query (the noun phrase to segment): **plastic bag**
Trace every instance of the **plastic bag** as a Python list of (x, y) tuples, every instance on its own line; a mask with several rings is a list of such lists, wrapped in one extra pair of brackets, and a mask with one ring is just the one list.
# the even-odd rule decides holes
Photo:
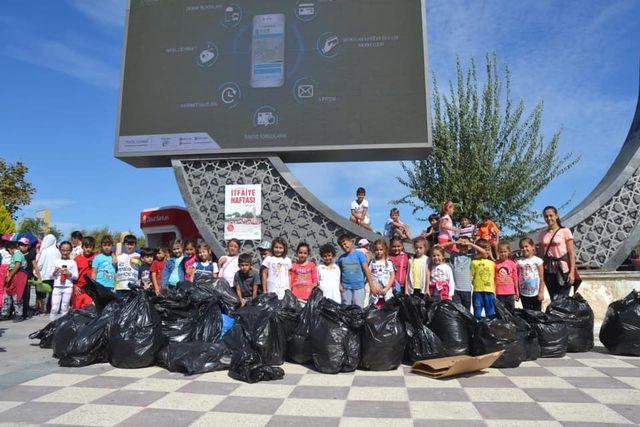
[(43, 328), (30, 334), (29, 339), (36, 339), (40, 340), (39, 347), (49, 349), (53, 347), (53, 342), (56, 331), (60, 325), (66, 322), (71, 318), (78, 316), (87, 317), (87, 322), (98, 316), (94, 307), (89, 307), (82, 310), (70, 311), (65, 315), (49, 323)]
[(523, 318), (526, 322), (530, 324), (537, 334), (540, 348), (540, 357), (545, 358), (562, 357), (567, 353), (568, 339), (568, 332), (566, 324), (560, 317), (550, 314), (546, 314), (538, 311), (526, 310), (516, 310), (517, 315)]
[(242, 326), (251, 345), (259, 354), (263, 363), (270, 365), (279, 365), (283, 364), (286, 353), (286, 347), (287, 338), (283, 330), (274, 305), (259, 305), (247, 305), (236, 311), (236, 323)]
[(430, 322), (428, 326), (442, 341), (447, 351), (447, 355), (465, 355), (470, 354), (471, 340), (476, 320), (462, 305), (446, 300), (431, 305), (429, 314)]
[(266, 365), (262, 360), (258, 352), (253, 349), (242, 325), (237, 321), (229, 332), (225, 336), (223, 341), (232, 352), (232, 356), (228, 374), (231, 378), (249, 383), (253, 383), (261, 381), (277, 380), (284, 378), (284, 372), (282, 368)]
[(194, 341), (198, 341), (215, 343), (221, 341), (222, 331), (222, 326), (221, 309), (216, 297), (207, 303), (200, 305), (194, 332), (192, 339)]
[(315, 287), (300, 314), (298, 324), (293, 333), (288, 340), (287, 347), (288, 358), (296, 363), (303, 364), (311, 362), (312, 358), (311, 344), (309, 338), (309, 333), (311, 329), (315, 327), (319, 319), (318, 314), (320, 302), (323, 298), (323, 293), (319, 287)]
[(600, 340), (610, 353), (620, 355), (640, 356), (640, 294), (635, 289), (624, 298), (613, 302), (609, 305), (599, 333)]
[(59, 358), (66, 350), (71, 340), (76, 334), (78, 330), (88, 323), (97, 318), (97, 314), (94, 308), (90, 310), (71, 311), (61, 318), (63, 320), (57, 324), (52, 341), (53, 357)]
[(131, 290), (122, 302), (120, 308), (116, 314), (108, 336), (108, 344), (110, 363), (114, 366), (120, 368), (138, 368), (150, 366), (154, 363), (156, 354), (165, 343), (162, 333), (161, 321), (159, 315), (151, 304), (145, 292), (141, 290)]
[(216, 296), (220, 302), (223, 313), (231, 315), (242, 305), (235, 291), (225, 279), (221, 278), (215, 278), (207, 276), (201, 276), (195, 283), (189, 292), (189, 295), (192, 301), (197, 302), (210, 299), (210, 295)]
[(363, 309), (357, 306), (348, 306), (339, 304), (332, 300), (325, 298), (321, 300), (319, 307), (318, 321), (310, 331), (309, 338), (311, 344), (312, 358), (315, 369), (324, 373), (352, 372), (357, 368), (360, 361), (360, 353), (361, 349), (359, 331), (363, 322)]
[(519, 366), (526, 358), (524, 342), (517, 339), (517, 329), (515, 324), (506, 320), (496, 318), (490, 319), (485, 318), (477, 321), (473, 337), (472, 355), (477, 356), (503, 350), (505, 351), (494, 363), (491, 367), (500, 368), (514, 368)]
[(533, 329), (525, 320), (508, 310), (497, 298), (494, 302), (496, 315), (497, 318), (513, 323), (516, 327), (516, 339), (521, 342), (524, 349), (524, 357), (521, 361), (532, 361), (537, 359), (540, 355), (540, 348), (536, 332)]
[(87, 295), (92, 298), (94, 304), (98, 313), (102, 313), (103, 310), (111, 303), (115, 300), (115, 296), (112, 289), (104, 286), (93, 280), (87, 275), (85, 275), (86, 283), (85, 287), (83, 289)]
[(423, 324), (421, 319), (422, 315), (420, 308), (420, 304), (416, 304), (416, 297), (400, 296), (389, 301), (388, 305), (399, 305), (399, 318), (403, 321), (408, 339), (403, 352), (403, 358), (404, 362), (411, 365), (417, 361), (441, 357), (445, 356), (447, 353), (443, 343), (433, 331)]
[(197, 342), (179, 343), (171, 343), (162, 349), (157, 356), (157, 365), (163, 367), (172, 372), (180, 372), (186, 375), (191, 375), (228, 369), (231, 361), (231, 353), (225, 344), (221, 343)]
[(58, 365), (66, 367), (77, 367), (86, 366), (95, 363), (102, 363), (108, 361), (107, 343), (108, 330), (120, 305), (111, 302), (103, 311), (99, 318), (93, 320), (80, 328), (76, 334), (70, 341), (66, 349), (60, 352)]
[(570, 297), (559, 297), (552, 301), (550, 305), (546, 308), (546, 313), (555, 315), (563, 319), (567, 325), (568, 333), (568, 352), (588, 352), (594, 347), (594, 313), (586, 300), (578, 293)]
[(394, 370), (402, 363), (403, 357), (403, 353), (407, 340), (405, 328), (399, 317), (397, 308), (390, 307), (386, 307), (381, 309), (370, 309), (366, 314), (361, 335), (362, 355), (359, 367), (363, 369), (378, 371)]

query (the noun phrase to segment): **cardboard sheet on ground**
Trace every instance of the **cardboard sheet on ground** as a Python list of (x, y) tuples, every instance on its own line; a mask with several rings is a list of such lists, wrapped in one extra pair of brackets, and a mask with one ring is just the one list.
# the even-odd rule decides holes
[(410, 372), (434, 378), (444, 378), (481, 370), (489, 367), (499, 358), (503, 351), (501, 351), (478, 356), (471, 356), (465, 355), (418, 361), (413, 364)]

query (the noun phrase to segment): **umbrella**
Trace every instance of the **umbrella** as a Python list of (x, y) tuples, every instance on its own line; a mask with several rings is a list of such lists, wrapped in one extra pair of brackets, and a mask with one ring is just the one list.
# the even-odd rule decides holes
[(37, 237), (29, 233), (20, 233), (16, 235), (15, 236), (13, 240), (18, 240), (22, 238), (25, 238), (29, 240), (30, 245), (32, 245), (38, 242), (39, 240)]

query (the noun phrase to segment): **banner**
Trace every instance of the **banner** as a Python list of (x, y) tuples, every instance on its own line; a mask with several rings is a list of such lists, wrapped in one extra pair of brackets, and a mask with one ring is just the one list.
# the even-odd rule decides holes
[(227, 240), (234, 238), (241, 240), (259, 240), (262, 238), (261, 231), (261, 185), (225, 185), (225, 212), (224, 239)]

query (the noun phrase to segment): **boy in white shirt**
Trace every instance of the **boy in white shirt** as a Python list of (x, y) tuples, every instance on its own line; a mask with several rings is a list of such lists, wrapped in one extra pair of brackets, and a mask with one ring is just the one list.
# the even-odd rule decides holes
[(318, 276), (318, 286), (323, 292), (324, 297), (333, 300), (338, 303), (342, 303), (342, 299), (341, 294), (343, 290), (340, 282), (341, 276), (341, 272), (339, 266), (334, 263), (334, 258), (336, 254), (335, 248), (330, 244), (325, 244), (320, 249), (321, 263), (317, 266)]
[(124, 297), (130, 290), (129, 283), (138, 284), (140, 263), (140, 255), (134, 251), (137, 243), (137, 238), (133, 235), (129, 234), (124, 237), (123, 242), (124, 249), (122, 253), (117, 256), (117, 265), (115, 289), (117, 298), (120, 299)]
[(351, 211), (350, 220), (358, 225), (363, 227), (368, 230), (372, 230), (370, 224), (370, 219), (367, 215), (369, 207), (368, 201), (365, 199), (366, 191), (363, 187), (358, 187), (356, 194), (356, 199), (351, 204)]

